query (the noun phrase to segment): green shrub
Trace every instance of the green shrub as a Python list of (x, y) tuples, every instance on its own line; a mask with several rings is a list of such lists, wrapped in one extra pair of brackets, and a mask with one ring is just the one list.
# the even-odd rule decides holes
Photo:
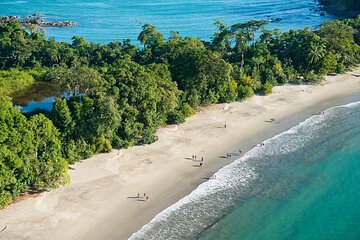
[(267, 95), (272, 93), (272, 91), (273, 85), (269, 83), (265, 83), (262, 87), (260, 91), (263, 95)]
[(85, 140), (81, 139), (79, 139), (76, 143), (76, 147), (77, 155), (81, 156), (80, 157), (80, 159), (84, 159), (88, 158), (92, 156), (94, 152), (94, 150), (91, 145), (87, 144)]
[(284, 70), (286, 77), (286, 82), (283, 83), (287, 83), (287, 82), (296, 80), (298, 75), (299, 75), (297, 71), (295, 70), (293, 66), (286, 66)]
[(155, 135), (154, 132), (153, 132), (149, 130), (145, 131), (144, 130), (142, 138), (138, 141), (138, 144), (142, 145), (143, 144), (150, 144), (156, 142), (158, 140), (158, 136)]
[(324, 77), (322, 75), (318, 75), (313, 72), (315, 71), (309, 71), (311, 72), (307, 72), (304, 76), (305, 81), (312, 83), (319, 83), (324, 80)]
[(47, 72), (47, 69), (45, 68), (42, 68), (38, 69), (33, 69), (27, 70), (27, 73), (33, 77), (36, 81), (43, 81), (45, 80), (45, 76)]
[(336, 70), (338, 64), (336, 55), (330, 52), (327, 54), (326, 54), (322, 62), (322, 65), (319, 71), (319, 73), (325, 75), (329, 73), (333, 73), (337, 71)]
[(109, 140), (105, 138), (104, 134), (102, 134), (96, 138), (95, 141), (95, 153), (111, 152), (112, 148), (111, 144)]
[(237, 88), (238, 90), (238, 86), (236, 81), (235, 80), (231, 80), (227, 89), (225, 96), (223, 96), (220, 100), (220, 102), (232, 102), (236, 100), (238, 95)]
[(1, 209), (7, 205), (12, 201), (12, 197), (10, 193), (11, 192), (6, 191), (2, 191), (1, 193), (0, 191), (0, 209)]
[(74, 140), (69, 140), (71, 141), (63, 141), (63, 154), (66, 158), (69, 164), (73, 164), (80, 160), (81, 158), (81, 157), (78, 153), (76, 145)]
[(238, 95), (239, 99), (243, 100), (249, 98), (254, 95), (254, 90), (249, 86), (247, 86), (239, 85), (238, 90)]
[(9, 95), (14, 92), (17, 91), (27, 88), (35, 82), (34, 78), (31, 75), (24, 71), (21, 71), (17, 69), (11, 69), (9, 70), (5, 71), (0, 71), (0, 96), (4, 96)]
[(343, 74), (341, 73), (345, 73), (346, 69), (344, 65), (341, 63), (339, 63), (336, 67), (336, 73)]
[(188, 105), (187, 103), (183, 105), (182, 112), (186, 118), (187, 117), (194, 115), (196, 112), (196, 110), (192, 108), (189, 104)]
[(168, 114), (167, 121), (168, 124), (179, 124), (185, 122), (185, 118), (184, 114), (180, 111), (173, 111)]

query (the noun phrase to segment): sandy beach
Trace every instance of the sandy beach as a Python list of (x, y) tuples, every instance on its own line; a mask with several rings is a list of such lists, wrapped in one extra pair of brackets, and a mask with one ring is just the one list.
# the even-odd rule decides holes
[[(360, 78), (354, 75), (360, 73), (360, 68), (355, 71), (336, 76), (330, 76), (320, 85), (288, 85), (275, 87), (273, 94), (266, 96), (255, 96), (243, 102), (214, 105), (202, 109), (183, 124), (163, 127), (158, 132), (159, 140), (154, 144), (113, 151), (107, 154), (100, 154), (71, 166), (70, 172), (72, 183), (68, 185), (13, 204), (0, 211), (0, 240), (33, 239), (59, 239), (88, 240), (127, 239), (160, 212), (188, 194), (222, 167), (239, 158), (239, 149), (245, 152), (268, 138), (287, 130), (308, 118), (331, 107), (360, 100)], [(204, 158), (204, 165), (199, 167), (200, 158)], [(227, 153), (232, 153), (233, 157), (226, 157)], [(192, 159), (192, 155), (196, 155), (197, 160)], [(146, 193), (148, 200), (142, 196)]]

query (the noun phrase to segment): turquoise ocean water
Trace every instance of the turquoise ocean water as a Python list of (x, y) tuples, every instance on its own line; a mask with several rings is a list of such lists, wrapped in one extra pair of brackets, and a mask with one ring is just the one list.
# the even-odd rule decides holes
[(171, 31), (179, 31), (184, 36), (202, 37), (209, 40), (215, 30), (213, 25), (214, 19), (218, 19), (227, 24), (232, 24), (254, 19), (282, 18), (282, 22), (269, 24), (269, 28), (279, 28), (286, 30), (293, 28), (302, 28), (306, 26), (316, 27), (325, 20), (333, 18), (329, 16), (320, 16), (319, 12), (309, 11), (316, 6), (315, 0), (76, 0), (0, 0), (0, 15), (8, 15), (25, 16), (34, 13), (43, 13), (47, 15), (47, 20), (55, 20), (64, 21), (68, 20), (77, 22), (79, 26), (68, 28), (46, 28), (47, 36), (52, 36), (62, 41), (71, 41), (71, 37), (75, 35), (83, 36), (90, 41), (100, 42), (121, 41), (126, 38), (135, 41), (141, 29), (141, 25), (145, 23), (155, 24), (167, 37)]
[(264, 147), (256, 147), (247, 153), (241, 158), (217, 172), (215, 179), (211, 179), (201, 185), (189, 195), (161, 213), (139, 231), (133, 235), (131, 239), (159, 239), (242, 240), (262, 240), (266, 239), (287, 240), (360, 240), (360, 102), (326, 110), (324, 114), (314, 116), (289, 130), (266, 141)]

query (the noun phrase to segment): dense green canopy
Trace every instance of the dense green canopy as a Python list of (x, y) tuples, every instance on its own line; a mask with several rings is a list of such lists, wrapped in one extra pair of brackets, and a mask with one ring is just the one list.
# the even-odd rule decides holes
[(62, 154), (62, 149), (58, 131), (50, 120), (41, 114), (35, 115), (28, 119), (17, 109), (13, 108), (11, 102), (7, 99), (2, 97), (0, 100), (0, 127), (1, 125), (0, 137), (0, 207), (6, 205), (10, 200), (29, 188), (44, 189), (52, 188), (68, 182), (67, 163)]
[(0, 25), (0, 96), (8, 95), (16, 89), (27, 87), (37, 80), (57, 82), (69, 94), (70, 98), (56, 98), (51, 111), (34, 112), (24, 115), (17, 109), (13, 108), (10, 100), (4, 97), (0, 98), (0, 207), (5, 205), (21, 193), (30, 188), (39, 189), (49, 189), (68, 182), (67, 165), (88, 157), (95, 153), (111, 151), (112, 147), (123, 148), (139, 144), (153, 143), (157, 138), (155, 133), (159, 126), (169, 123), (182, 123), (187, 116), (194, 114), (197, 108), (204, 105), (242, 100), (255, 94), (270, 94), (273, 86), (290, 82), (297, 83), (301, 81), (319, 82), (325, 74), (335, 72), (340, 73), (360, 62), (360, 17), (347, 20), (326, 22), (318, 29), (291, 30), (283, 33), (279, 30), (265, 30), (266, 21), (251, 21), (228, 26), (216, 20), (217, 30), (210, 41), (189, 37), (183, 38), (176, 32), (171, 32), (171, 37), (167, 40), (152, 24), (145, 24), (138, 38), (142, 46), (132, 45), (129, 40), (104, 44), (91, 43), (80, 37), (74, 37), (72, 43), (58, 42), (54, 38), (46, 39), (43, 31), (26, 31), (16, 21)]

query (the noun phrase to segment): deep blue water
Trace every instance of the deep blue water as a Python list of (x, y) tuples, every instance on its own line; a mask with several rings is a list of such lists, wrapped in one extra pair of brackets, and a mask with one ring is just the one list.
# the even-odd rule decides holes
[(266, 141), (264, 147), (256, 147), (247, 153), (241, 158), (218, 172), (215, 179), (211, 179), (201, 185), (192, 193), (160, 214), (140, 231), (132, 236), (131, 240), (137, 239), (158, 240), (180, 239), (219, 240), (262, 240), (266, 239), (287, 240), (360, 240), (360, 102), (329, 109), (323, 114), (312, 117), (294, 128)]
[(68, 28), (46, 28), (47, 35), (62, 41), (71, 41), (71, 37), (75, 35), (83, 36), (90, 41), (100, 42), (121, 41), (128, 38), (135, 42), (141, 29), (141, 25), (145, 23), (155, 24), (167, 37), (171, 31), (179, 31), (184, 36), (202, 37), (209, 40), (215, 30), (213, 25), (214, 19), (218, 19), (227, 24), (232, 24), (254, 19), (282, 18), (282, 22), (269, 24), (269, 28), (278, 28), (285, 30), (302, 28), (306, 26), (316, 27), (332, 16), (320, 16), (319, 12), (310, 11), (316, 6), (315, 0), (170, 0), (80, 0), (76, 1), (70, 0), (0, 0), (0, 15), (10, 15), (25, 16), (34, 13), (42, 13), (47, 15), (47, 20), (55, 20), (64, 21), (68, 20), (77, 22), (79, 26)]

